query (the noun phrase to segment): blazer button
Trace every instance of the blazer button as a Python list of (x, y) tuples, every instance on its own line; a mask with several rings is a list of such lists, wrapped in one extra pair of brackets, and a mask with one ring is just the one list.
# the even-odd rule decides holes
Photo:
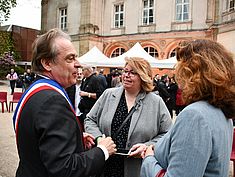
[(129, 144), (126, 146), (130, 147), (131, 145), (131, 143), (127, 143)]

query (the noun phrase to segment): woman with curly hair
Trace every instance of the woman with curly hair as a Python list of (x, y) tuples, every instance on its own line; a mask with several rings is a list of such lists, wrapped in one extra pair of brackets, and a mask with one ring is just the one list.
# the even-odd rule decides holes
[(232, 147), (233, 131), (232, 119), (235, 119), (235, 64), (232, 54), (225, 49), (221, 44), (210, 40), (195, 40), (191, 41), (184, 41), (180, 43), (177, 49), (177, 58), (178, 62), (176, 68), (176, 78), (180, 88), (182, 89), (183, 99), (187, 106), (178, 116), (173, 128), (157, 143), (148, 147), (143, 157), (144, 158), (141, 170), (141, 177), (150, 177), (158, 175), (162, 175), (170, 177), (200, 177), (204, 176), (223, 177), (228, 177), (230, 156)]

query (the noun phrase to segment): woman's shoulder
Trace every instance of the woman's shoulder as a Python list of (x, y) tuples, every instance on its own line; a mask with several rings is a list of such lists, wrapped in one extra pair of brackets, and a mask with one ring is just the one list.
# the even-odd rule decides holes
[(223, 125), (221, 124), (226, 124), (227, 120), (222, 111), (220, 110), (222, 109), (217, 108), (205, 101), (197, 101), (185, 107), (182, 112), (178, 115), (177, 119), (188, 122), (202, 122), (206, 124), (213, 129), (213, 126), (219, 126), (218, 124)]
[(219, 113), (217, 112), (221, 112), (221, 110), (208, 103), (207, 101), (198, 101), (196, 102), (195, 102), (191, 104), (188, 105), (185, 109), (185, 111), (189, 111), (200, 114), (204, 115), (209, 114), (216, 112)]
[(123, 87), (121, 86), (119, 87), (115, 87), (106, 89), (103, 94), (107, 94), (105, 95), (109, 94), (113, 94), (121, 92), (123, 92)]
[(149, 99), (151, 99), (153, 101), (157, 101), (158, 102), (162, 100), (161, 96), (156, 93), (158, 92), (150, 92), (146, 94), (146, 98)]

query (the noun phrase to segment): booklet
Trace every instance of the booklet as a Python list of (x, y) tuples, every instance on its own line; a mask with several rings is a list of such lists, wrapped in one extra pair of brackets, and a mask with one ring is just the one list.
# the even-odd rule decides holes
[(116, 153), (114, 154), (119, 155), (129, 156), (131, 152), (130, 150), (122, 149), (120, 149), (118, 148)]

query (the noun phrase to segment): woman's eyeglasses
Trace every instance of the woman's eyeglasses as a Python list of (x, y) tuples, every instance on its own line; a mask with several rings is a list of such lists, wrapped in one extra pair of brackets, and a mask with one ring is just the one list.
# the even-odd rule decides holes
[(133, 77), (137, 75), (137, 72), (136, 72), (132, 70), (130, 70), (124, 69), (123, 72), (123, 74), (127, 75), (131, 77)]

